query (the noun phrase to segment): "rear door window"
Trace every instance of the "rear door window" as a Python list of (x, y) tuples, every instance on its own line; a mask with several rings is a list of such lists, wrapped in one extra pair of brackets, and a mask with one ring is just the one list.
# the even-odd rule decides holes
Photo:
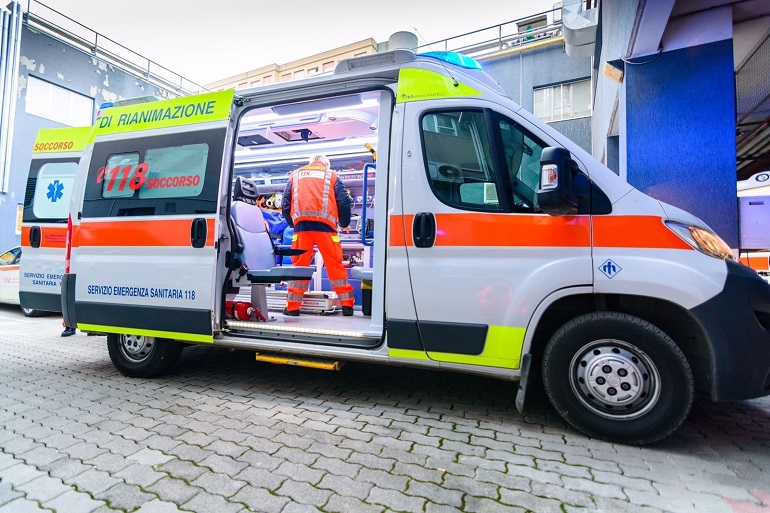
[(23, 222), (66, 222), (69, 210), (69, 203), (78, 165), (78, 158), (50, 160), (41, 159), (33, 160), (28, 181), (24, 207)]
[(217, 204), (219, 175), (221, 171), (224, 136), (224, 130), (217, 129), (204, 131), (102, 142), (96, 143), (90, 167), (83, 211), (83, 217), (198, 214), (215, 213)]

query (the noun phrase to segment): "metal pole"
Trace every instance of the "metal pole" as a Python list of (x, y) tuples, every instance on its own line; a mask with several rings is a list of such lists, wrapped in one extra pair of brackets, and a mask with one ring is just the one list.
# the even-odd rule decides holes
[[(7, 127), (10, 133), (14, 131), (15, 116), (17, 100), (18, 76), (21, 41), (22, 23), (22, 11), (19, 3), (14, 2), (12, 18), (14, 39), (13, 42), (13, 53), (11, 59), (11, 64), (12, 68), (11, 73), (10, 111), (8, 117), (8, 123)], [(10, 176), (10, 168), (12, 151), (12, 145), (6, 143), (5, 157), (4, 162), (4, 174), (1, 192), (8, 192), (8, 188)]]
[(7, 127), (7, 114), (10, 107), (7, 97), (10, 86), (7, 82), (8, 78), (7, 68), (9, 61), (9, 39), (10, 13), (4, 11), (0, 11), (2, 19), (2, 31), (0, 35), (0, 90), (3, 94), (0, 94), (0, 184), (4, 182), (5, 170), (2, 159), (10, 137)]

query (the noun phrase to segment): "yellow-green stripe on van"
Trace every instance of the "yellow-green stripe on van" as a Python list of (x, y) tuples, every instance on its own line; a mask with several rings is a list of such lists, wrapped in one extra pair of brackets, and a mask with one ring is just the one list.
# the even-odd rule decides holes
[(83, 151), (86, 145), (92, 142), (92, 136), (93, 126), (86, 127), (62, 128), (42, 129), (38, 131), (33, 150), (33, 154), (46, 153), (75, 152), (79, 152)]
[(78, 323), (76, 327), (82, 331), (102, 333), (128, 334), (151, 337), (202, 343), (213, 343), (213, 335), (183, 333), (163, 331), (111, 326), (105, 326), (92, 324)]
[(482, 353), (478, 355), (468, 355), (452, 353), (434, 352), (426, 353), (421, 351), (402, 349), (389, 349), (389, 357), (408, 360), (435, 360), (443, 362), (511, 369), (516, 369), (520, 368), (521, 357), (526, 329), (518, 327), (496, 326), (489, 326)]
[(397, 96), (397, 103), (457, 97), (464, 97), (481, 96), (481, 92), (469, 86), (455, 81), (450, 77), (429, 70), (414, 68), (402, 68), (399, 73)]
[(100, 117), (96, 120), (95, 136), (171, 127), (225, 120), (229, 118), (234, 95), (234, 90), (228, 90), (166, 100), (143, 103), (104, 109)]

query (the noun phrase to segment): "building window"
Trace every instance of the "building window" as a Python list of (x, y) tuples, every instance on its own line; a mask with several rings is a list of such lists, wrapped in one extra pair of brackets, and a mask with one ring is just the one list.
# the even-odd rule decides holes
[(292, 76), (292, 74), (290, 73), (286, 73), (282, 75), (281, 80), (282, 81), (287, 81), (291, 80)]
[(263, 84), (269, 84), (273, 83), (273, 75), (263, 76)]
[(297, 70), (299, 71), (295, 71), (293, 77), (295, 80), (298, 79), (302, 78), (304, 75), (304, 70)]
[(367, 55), (367, 53), (368, 52), (365, 51), (361, 52), (354, 54), (354, 57), (357, 57)]
[(45, 118), (68, 126), (87, 126), (93, 123), (94, 100), (91, 98), (42, 80), (29, 76), (27, 87), (27, 91), (25, 109), (27, 113)]
[(260, 80), (255, 80), (251, 82), (251, 87), (255, 87), (260, 85)]
[(248, 82), (243, 82), (238, 85), (237, 89), (244, 89), (248, 86)]
[(318, 74), (319, 70), (320, 69), (316, 66), (317, 67), (308, 68), (307, 72), (308, 76), (310, 76)]
[(333, 71), (334, 67), (334, 61), (331, 61), (323, 63), (322, 67), (322, 71), (324, 72)]
[(546, 122), (559, 121), (591, 116), (591, 94), (590, 79), (579, 81), (555, 85), (534, 90), (534, 104), (533, 113)]

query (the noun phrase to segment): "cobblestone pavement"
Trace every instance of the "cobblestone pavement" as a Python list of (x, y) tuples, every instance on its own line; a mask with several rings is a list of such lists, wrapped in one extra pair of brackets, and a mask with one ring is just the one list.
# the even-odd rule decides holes
[(193, 512), (416, 512), (579, 511), (770, 512), (770, 399), (714, 405), (699, 398), (688, 421), (673, 437), (652, 447), (634, 448), (588, 439), (566, 428), (538, 390), (531, 402), (531, 411), (522, 416), (514, 409), (514, 384), (477, 377), (352, 363), (337, 373), (257, 363), (250, 352), (194, 347), (186, 348), (174, 374), (156, 380), (129, 379), (116, 372), (109, 359), (104, 337), (75, 336), (60, 339), (60, 317), (24, 318), (16, 307), (0, 307), (0, 456), (0, 513), (46, 511), (83, 513), (116, 511), (150, 513)]

